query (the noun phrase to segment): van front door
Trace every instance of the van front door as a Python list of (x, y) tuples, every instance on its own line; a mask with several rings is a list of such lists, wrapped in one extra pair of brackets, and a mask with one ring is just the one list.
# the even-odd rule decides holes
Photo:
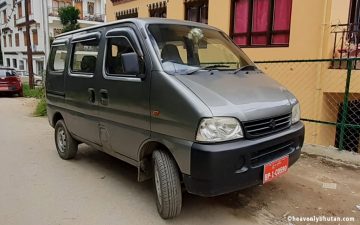
[(122, 57), (123, 54), (135, 53), (138, 55), (139, 61), (144, 62), (142, 52), (138, 41), (134, 32), (131, 28), (116, 28), (108, 32), (106, 36), (106, 42), (104, 42), (104, 51), (103, 75), (102, 79), (99, 83), (100, 88), (99, 92), (100, 100), (99, 104), (100, 136), (101, 142), (105, 151), (110, 151), (128, 159), (137, 161), (138, 155), (138, 150), (144, 140), (148, 139), (150, 135), (149, 95), (150, 89), (150, 79), (141, 79), (134, 74), (127, 74), (124, 68)]

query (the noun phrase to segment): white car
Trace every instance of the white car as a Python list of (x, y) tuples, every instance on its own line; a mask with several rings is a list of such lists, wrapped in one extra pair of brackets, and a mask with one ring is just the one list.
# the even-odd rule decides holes
[[(22, 82), (25, 83), (29, 83), (29, 75), (28, 71), (17, 71), (17, 72), (20, 76)], [(43, 82), (43, 80), (42, 76), (40, 76), (34, 73), (34, 82), (35, 86), (41, 86)]]

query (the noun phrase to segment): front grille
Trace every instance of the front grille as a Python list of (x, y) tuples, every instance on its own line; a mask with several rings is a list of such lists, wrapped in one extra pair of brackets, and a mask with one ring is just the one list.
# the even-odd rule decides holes
[(294, 146), (294, 142), (287, 142), (280, 144), (264, 149), (256, 151), (252, 153), (251, 154), (251, 166), (256, 166), (263, 165), (275, 159), (283, 157), (283, 156), (291, 154), (295, 148)]
[(290, 127), (291, 123), (291, 114), (288, 114), (280, 116), (264, 119), (245, 122), (243, 123), (244, 129), (245, 134), (247, 138), (254, 138), (274, 133), (285, 129)]

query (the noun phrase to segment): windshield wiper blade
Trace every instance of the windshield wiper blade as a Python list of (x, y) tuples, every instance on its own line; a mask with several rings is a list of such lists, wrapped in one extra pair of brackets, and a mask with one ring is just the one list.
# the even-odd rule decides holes
[(218, 68), (228, 68), (230, 67), (226, 65), (216, 64), (217, 65), (213, 65), (204, 67), (197, 68), (193, 70), (191, 70), (185, 73), (186, 75), (190, 75), (201, 70), (210, 70)]
[(242, 67), (241, 67), (233, 72), (235, 74), (236, 74), (241, 71), (248, 71), (255, 70), (253, 71), (257, 70), (257, 67), (253, 65), (246, 65)]

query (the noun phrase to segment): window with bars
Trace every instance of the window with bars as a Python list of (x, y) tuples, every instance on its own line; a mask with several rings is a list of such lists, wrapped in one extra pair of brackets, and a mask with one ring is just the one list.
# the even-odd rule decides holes
[(261, 47), (272, 46), (278, 46), (280, 47), (289, 45), (290, 35), (292, 0), (233, 0), (233, 12), (231, 36), (237, 45), (246, 47), (249, 46), (257, 46)]
[(208, 0), (194, 0), (192, 1), (186, 1), (185, 4), (185, 19), (191, 21), (203, 23), (207, 24), (208, 22), (208, 7), (209, 5)]
[(149, 10), (150, 17), (166, 18), (167, 16), (167, 7), (165, 6), (162, 7), (150, 9)]

